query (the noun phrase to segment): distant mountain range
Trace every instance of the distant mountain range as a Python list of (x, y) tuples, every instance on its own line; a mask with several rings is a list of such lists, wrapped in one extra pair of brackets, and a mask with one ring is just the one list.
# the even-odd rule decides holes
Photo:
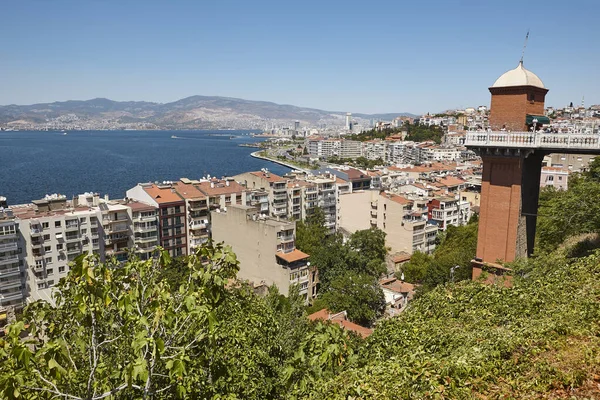
[[(214, 96), (192, 96), (166, 104), (140, 101), (130, 101), (120, 102), (102, 98), (83, 101), (71, 101), (26, 105), (16, 105), (0, 106), (0, 127), (16, 129), (226, 129), (262, 129), (273, 126), (292, 125), (297, 119), (303, 126), (336, 125), (344, 125), (346, 112), (321, 110), (266, 102)], [(368, 120), (391, 120), (399, 116), (416, 116), (409, 113), (401, 112), (385, 114), (352, 114), (355, 121), (364, 123)]]

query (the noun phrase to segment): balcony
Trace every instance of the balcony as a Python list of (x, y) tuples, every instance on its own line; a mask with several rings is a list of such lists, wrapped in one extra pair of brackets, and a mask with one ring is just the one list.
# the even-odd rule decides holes
[(134, 221), (141, 222), (157, 221), (156, 220), (157, 215), (155, 214), (153, 215), (147, 215), (143, 216), (141, 215), (136, 218), (134, 218)]
[(67, 248), (66, 253), (69, 255), (80, 254), (81, 252), (81, 248), (77, 247), (73, 248)]
[(283, 236), (279, 236), (278, 238), (278, 242), (281, 243), (291, 242), (294, 241), (294, 235), (287, 235)]
[(1, 269), (0, 270), (0, 277), (2, 277), (14, 275), (19, 275), (20, 273), (20, 267), (16, 266), (17, 267), (12, 267)]
[(81, 240), (80, 236), (78, 235), (73, 235), (71, 236), (66, 236), (65, 239), (66, 242), (69, 243), (77, 242)]
[(287, 212), (286, 208), (277, 208), (279, 209), (275, 209), (272, 211), (273, 215), (278, 216), (284, 216), (288, 213)]
[(137, 237), (133, 238), (136, 243), (142, 243), (155, 242), (158, 240), (158, 236), (154, 235), (156, 236)]
[(11, 242), (13, 243), (8, 243), (0, 244), (0, 252), (18, 251), (18, 246), (16, 242)]
[(66, 232), (75, 231), (79, 229), (79, 226), (76, 222), (75, 224), (68, 224), (65, 226), (65, 230)]
[(18, 263), (18, 255), (16, 254), (14, 255), (8, 255), (0, 257), (0, 265), (6, 265), (16, 263)]
[(30, 236), (33, 238), (34, 237), (38, 237), (42, 235), (43, 230), (38, 228), (31, 228), (30, 232)]
[(273, 199), (276, 200), (286, 200), (287, 198), (287, 193), (285, 192), (283, 193), (274, 193), (273, 195)]
[(207, 227), (207, 223), (195, 221), (189, 224), (189, 229), (192, 230), (206, 229)]
[(7, 301), (18, 300), (23, 298), (23, 293), (20, 291), (16, 291), (18, 292), (6, 293), (0, 293), (0, 300)]
[(375, 210), (371, 210), (370, 213), (371, 217), (377, 218), (377, 211)]
[(129, 228), (127, 224), (121, 224), (117, 225), (110, 225), (107, 227), (105, 227), (105, 233), (111, 234), (109, 233), (128, 232), (129, 230)]
[(21, 280), (20, 278), (18, 279), (12, 279), (8, 280), (0, 281), (0, 285), (4, 291), (5, 290), (12, 289), (21, 287)]
[(139, 246), (136, 248), (136, 252), (141, 253), (147, 253), (152, 252), (156, 250), (157, 246), (153, 245), (154, 246)]
[(191, 202), (193, 203), (189, 203), (188, 208), (191, 211), (197, 211), (206, 210), (208, 207), (207, 203), (203, 202), (195, 202), (197, 203)]
[(5, 233), (0, 233), (0, 239), (16, 239), (17, 237), (17, 236), (16, 232), (3, 232)]
[(137, 232), (143, 233), (144, 232), (150, 232), (155, 231), (159, 228), (155, 225), (149, 226), (141, 226), (137, 225), (139, 226), (135, 226), (134, 231)]

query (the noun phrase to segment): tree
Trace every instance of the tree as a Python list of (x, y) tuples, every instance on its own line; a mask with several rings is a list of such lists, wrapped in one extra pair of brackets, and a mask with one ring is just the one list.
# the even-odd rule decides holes
[(326, 240), (328, 232), (327, 228), (325, 225), (326, 221), (324, 211), (319, 207), (314, 209), (312, 214), (307, 217), (305, 221), (300, 220), (296, 222), (296, 247), (304, 252), (308, 253), (309, 255), (313, 255)]
[(396, 273), (397, 278), (401, 278), (402, 274), (404, 275), (404, 279), (408, 282), (415, 283), (422, 283), (430, 268), (430, 264), (433, 262), (432, 257), (425, 253), (419, 251), (415, 251), (412, 255), (409, 261), (402, 266), (400, 271)]
[[(7, 337), (0, 340), (0, 397), (11, 399), (66, 398), (72, 399), (133, 398), (280, 398), (287, 390), (283, 382), (284, 366), (295, 357), (300, 342), (304, 341), (313, 329), (305, 317), (303, 305), (297, 293), (285, 299), (273, 288), (265, 298), (258, 297), (249, 285), (232, 281), (238, 269), (238, 262), (230, 249), (220, 244), (208, 244), (191, 256), (172, 261), (165, 251), (159, 259), (143, 261), (133, 258), (121, 266), (115, 261), (101, 263), (96, 256), (81, 257), (73, 266), (67, 277), (59, 282), (55, 306), (39, 301), (27, 307), (21, 321), (9, 327)], [(176, 274), (164, 272), (177, 267)], [(32, 335), (21, 338), (27, 331)]]
[(377, 278), (365, 273), (357, 273), (353, 271), (345, 271), (334, 278), (325, 291), (320, 296), (318, 302), (319, 307), (313, 308), (321, 308), (325, 307), (333, 312), (347, 311), (349, 320), (364, 326), (371, 326), (378, 318), (382, 316), (385, 310), (385, 299)]

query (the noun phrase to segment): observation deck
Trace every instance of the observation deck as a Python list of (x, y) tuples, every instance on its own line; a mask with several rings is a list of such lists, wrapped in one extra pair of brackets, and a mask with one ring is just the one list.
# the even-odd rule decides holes
[(526, 132), (484, 131), (478, 131), (476, 132), (467, 132), (465, 140), (465, 146), (470, 149), (486, 154), (494, 153), (501, 153), (505, 148), (509, 153), (514, 152), (520, 153), (523, 150), (539, 151), (545, 153), (600, 154), (600, 134), (596, 133), (568, 133)]

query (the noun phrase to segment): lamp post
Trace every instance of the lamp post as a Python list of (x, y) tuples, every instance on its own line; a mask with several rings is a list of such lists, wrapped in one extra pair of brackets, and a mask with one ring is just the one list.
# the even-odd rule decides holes
[(460, 266), (458, 265), (455, 266), (450, 268), (450, 276), (451, 282), (454, 282), (454, 274), (456, 269), (460, 268)]

